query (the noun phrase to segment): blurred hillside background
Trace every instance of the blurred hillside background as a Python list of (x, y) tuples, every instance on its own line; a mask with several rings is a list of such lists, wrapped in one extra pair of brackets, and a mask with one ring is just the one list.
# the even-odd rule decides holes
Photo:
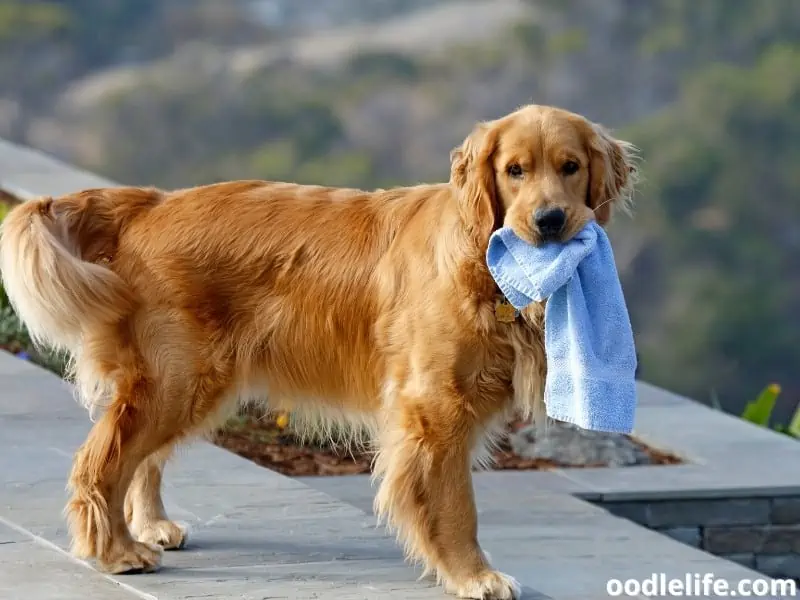
[(641, 353), (643, 379), (708, 403), (716, 396), (726, 409), (737, 412), (769, 382), (778, 382), (785, 390), (778, 411), (785, 420), (800, 397), (800, 1), (789, 0), (0, 0), (0, 136), (45, 150), (68, 161), (126, 183), (186, 186), (234, 178), (288, 179), (300, 182), (368, 187), (447, 180), (449, 150), (463, 139), (477, 120), (497, 117), (527, 102), (558, 104), (602, 122), (643, 149), (645, 182), (638, 196), (635, 218), (620, 218), (611, 231)]

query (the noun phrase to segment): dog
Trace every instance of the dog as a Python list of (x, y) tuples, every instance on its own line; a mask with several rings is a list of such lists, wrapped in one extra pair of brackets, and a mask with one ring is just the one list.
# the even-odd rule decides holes
[(345, 423), (369, 434), (375, 449), (376, 514), (396, 534), (408, 557), (422, 564), (448, 592), (463, 598), (517, 599), (521, 590), (513, 578), (493, 569), (478, 542), (478, 525), (471, 478), (472, 467), (488, 460), (492, 443), (514, 413), (540, 420), (544, 412), (545, 359), (542, 303), (534, 303), (513, 319), (498, 319), (497, 305), (504, 300), (484, 264), (489, 235), (504, 224), (532, 244), (569, 240), (592, 218), (605, 225), (617, 210), (629, 207), (636, 177), (635, 148), (581, 115), (551, 106), (528, 105), (495, 120), (480, 123), (451, 155), (450, 179), (443, 183), (370, 191), (259, 181), (234, 181), (171, 191), (139, 187), (92, 189), (56, 198), (43, 198), (15, 207), (3, 222), (0, 255), (3, 281), (12, 304), (36, 343), (68, 352), (76, 391), (85, 408), (101, 413), (75, 457), (69, 478), (71, 497), (65, 510), (76, 556), (95, 559), (99, 570), (112, 573), (153, 571), (159, 566), (163, 549), (181, 548), (187, 533), (166, 515), (160, 493), (162, 470), (175, 446), (214, 430), (243, 402), (269, 396), (269, 409), (294, 411), (314, 426)]

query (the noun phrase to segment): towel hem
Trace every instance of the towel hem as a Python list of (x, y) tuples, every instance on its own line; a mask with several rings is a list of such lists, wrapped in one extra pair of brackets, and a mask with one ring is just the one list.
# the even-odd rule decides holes
[(631, 434), (634, 429), (634, 425), (620, 424), (600, 424), (592, 423), (590, 420), (582, 419), (578, 416), (564, 413), (550, 409), (548, 409), (547, 416), (552, 419), (568, 423), (587, 431), (606, 433)]
[(572, 373), (550, 371), (546, 381), (545, 398), (546, 411), (550, 418), (568, 422), (585, 430), (629, 434), (633, 430), (637, 405), (636, 381), (634, 377), (602, 378), (575, 378)]

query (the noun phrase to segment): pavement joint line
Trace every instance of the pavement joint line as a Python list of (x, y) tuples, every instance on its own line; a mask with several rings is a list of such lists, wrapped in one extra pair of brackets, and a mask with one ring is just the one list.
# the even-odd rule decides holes
[(48, 449), (61, 456), (69, 459), (73, 459), (74, 455), (60, 448), (54, 447), (48, 447)]
[(0, 517), (0, 524), (1, 524), (29, 538), (34, 542), (52, 550), (67, 558), (73, 563), (78, 564), (100, 576), (110, 582), (117, 585), (124, 590), (135, 595), (144, 600), (158, 600), (157, 597), (142, 591), (107, 574), (101, 572), (93, 567), (87, 562), (76, 557), (56, 544), (40, 536), (1, 516)]

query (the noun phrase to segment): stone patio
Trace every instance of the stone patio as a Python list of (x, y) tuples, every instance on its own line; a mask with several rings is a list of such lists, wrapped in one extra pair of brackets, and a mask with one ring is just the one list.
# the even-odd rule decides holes
[[(68, 385), (46, 371), (0, 351), (0, 474), (0, 599), (65, 600), (141, 598), (167, 600), (202, 598), (261, 600), (268, 598), (310, 599), (449, 598), (406, 563), (394, 541), (377, 527), (371, 511), (372, 492), (368, 479), (359, 477), (289, 479), (206, 443), (192, 446), (167, 468), (164, 497), (171, 516), (190, 525), (191, 534), (185, 551), (165, 553), (163, 568), (156, 574), (108, 577), (68, 555), (66, 528), (61, 514), (66, 498), (64, 487), (71, 456), (89, 430), (89, 419), (73, 400)], [(566, 469), (543, 472), (487, 472), (474, 477), (480, 515), (480, 538), (498, 568), (518, 578), (528, 599), (589, 600), (608, 597), (607, 580), (646, 579), (656, 573), (684, 580), (687, 574), (712, 574), (735, 585), (739, 580), (764, 578), (753, 567), (783, 576), (798, 568), (800, 530), (800, 443), (642, 383), (635, 435), (652, 446), (682, 455), (687, 465), (605, 469)], [(112, 183), (27, 149), (0, 141), (0, 188), (25, 199), (40, 194), (58, 194)], [(726, 554), (732, 561), (708, 553)]]

